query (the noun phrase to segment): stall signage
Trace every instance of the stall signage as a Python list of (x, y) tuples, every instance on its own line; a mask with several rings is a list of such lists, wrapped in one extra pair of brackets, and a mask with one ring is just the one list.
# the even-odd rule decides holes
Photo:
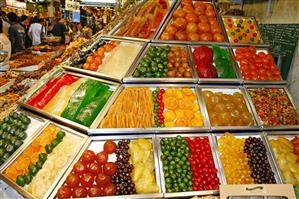
[(81, 9), (80, 8), (80, 3), (75, 1), (71, 1), (69, 0), (65, 2), (65, 10), (73, 11)]
[(116, 5), (116, 1), (114, 0), (83, 0), (80, 2), (80, 6), (90, 6), (105, 7), (114, 7)]

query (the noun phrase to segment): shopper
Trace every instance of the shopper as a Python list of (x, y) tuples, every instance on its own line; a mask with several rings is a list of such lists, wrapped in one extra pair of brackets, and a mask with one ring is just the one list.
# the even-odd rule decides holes
[(31, 46), (32, 45), (32, 41), (28, 34), (29, 29), (30, 25), (30, 18), (28, 16), (24, 15), (22, 15), (20, 19), (20, 24), (25, 30), (25, 35), (26, 33), (25, 40), (25, 47), (27, 48)]
[(0, 66), (0, 67), (4, 65), (9, 61), (11, 53), (11, 43), (8, 38), (3, 32), (3, 28), (1, 27), (3, 27), (2, 16), (0, 19), (0, 50), (5, 51), (9, 54), (8, 55), (6, 59), (4, 60)]
[(41, 43), (43, 34), (45, 34), (45, 28), (40, 22), (40, 18), (39, 20), (36, 16), (33, 20), (33, 22), (30, 26), (28, 33), (28, 34), (32, 41), (32, 45), (34, 46), (42, 44)]
[(64, 18), (58, 18), (58, 21), (54, 26), (52, 30), (52, 34), (55, 36), (60, 36), (61, 38), (61, 44), (64, 44), (65, 43), (65, 39), (66, 27), (64, 24)]
[(11, 22), (11, 26), (9, 28), (9, 37), (11, 44), (12, 49), (12, 53), (14, 53), (21, 52), (25, 50), (25, 30), (18, 22), (18, 18), (16, 14), (12, 12), (11, 12), (7, 15), (10, 22)]

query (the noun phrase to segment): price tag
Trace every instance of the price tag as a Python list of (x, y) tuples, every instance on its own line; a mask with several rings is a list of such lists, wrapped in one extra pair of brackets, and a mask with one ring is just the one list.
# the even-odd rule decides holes
[(290, 184), (265, 184), (267, 185), (261, 184), (254, 184), (250, 185), (220, 185), (220, 199), (226, 199), (231, 196), (271, 196), (273, 197), (277, 196), (281, 196), (285, 197), (289, 199), (296, 199), (295, 193), (292, 185)]

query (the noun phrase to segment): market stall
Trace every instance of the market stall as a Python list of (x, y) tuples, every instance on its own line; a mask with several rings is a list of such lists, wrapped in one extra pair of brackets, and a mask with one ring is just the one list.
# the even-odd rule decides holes
[[(75, 41), (57, 61), (58, 66), (34, 83), (31, 89), (19, 95), (13, 94), (13, 86), (7, 94), (19, 104), (18, 109), (4, 117), (0, 123), (0, 155), (1, 159), (0, 178), (18, 192), (18, 198), (81, 198), (107, 196), (114, 198), (187, 198), (208, 196), (219, 198), (227, 185), (258, 185), (266, 190), (262, 196), (271, 195), (271, 190), (266, 185), (275, 185), (277, 189), (284, 183), (292, 198), (296, 198), (294, 189), (298, 195), (299, 165), (298, 156), (299, 118), (291, 96), (272, 56), (269, 52), (254, 17), (224, 16), (217, 13), (213, 3), (207, 2), (183, 0), (179, 1), (152, 0), (139, 2), (134, 8), (120, 19), (116, 19), (109, 28), (97, 34), (89, 41)], [(4, 86), (10, 80), (4, 76), (0, 81)], [(23, 81), (19, 76), (14, 80), (16, 85)], [(43, 54), (45, 48), (38, 49)], [(72, 49), (81, 46), (76, 52)], [(26, 109), (30, 114), (23, 114)]]

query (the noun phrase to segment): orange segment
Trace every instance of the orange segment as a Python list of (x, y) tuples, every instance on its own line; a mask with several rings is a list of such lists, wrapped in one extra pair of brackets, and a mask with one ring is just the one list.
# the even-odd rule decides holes
[(178, 107), (178, 103), (176, 99), (177, 98), (171, 97), (167, 97), (169, 98), (164, 98), (163, 102), (164, 102), (166, 108), (170, 110), (174, 110)]

